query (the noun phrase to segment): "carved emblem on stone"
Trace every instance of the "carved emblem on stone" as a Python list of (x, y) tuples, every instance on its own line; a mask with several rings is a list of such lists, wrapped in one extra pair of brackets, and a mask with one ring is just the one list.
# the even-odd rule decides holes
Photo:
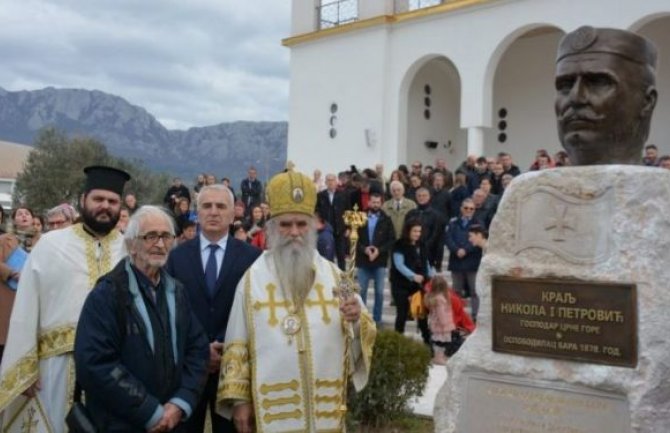
[(530, 249), (538, 249), (548, 251), (570, 262), (580, 264), (592, 264), (607, 260), (611, 250), (611, 215), (613, 194), (611, 188), (594, 197), (584, 198), (571, 195), (550, 186), (541, 186), (520, 199), (517, 206), (516, 244), (514, 250), (516, 255)]

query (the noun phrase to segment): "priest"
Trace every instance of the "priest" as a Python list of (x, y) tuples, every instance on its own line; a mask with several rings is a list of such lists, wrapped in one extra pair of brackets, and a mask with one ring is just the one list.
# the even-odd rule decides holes
[(110, 167), (93, 166), (85, 168), (86, 180), (83, 194), (80, 200), (82, 223), (45, 234), (31, 253), (21, 273), (14, 306), (10, 321), (9, 334), (0, 371), (0, 409), (3, 413), (3, 432), (23, 431), (60, 433), (67, 431), (64, 420), (71, 404), (75, 385), (73, 351), (75, 328), (85, 299), (99, 277), (107, 273), (126, 255), (122, 237), (115, 229), (119, 216), (123, 187), (130, 177), (126, 172)]
[(238, 285), (225, 339), (217, 400), (217, 411), (225, 417), (232, 418), (239, 433), (299, 431), (303, 432), (344, 431), (345, 425), (347, 383), (350, 378), (358, 391), (367, 384), (376, 329), (359, 296), (340, 290), (342, 274), (336, 266), (319, 255), (316, 249), (316, 234), (313, 215), (316, 199), (315, 186), (308, 176), (289, 170), (272, 178), (266, 189), (272, 217), (266, 224), (267, 236), (270, 247), (248, 270)]

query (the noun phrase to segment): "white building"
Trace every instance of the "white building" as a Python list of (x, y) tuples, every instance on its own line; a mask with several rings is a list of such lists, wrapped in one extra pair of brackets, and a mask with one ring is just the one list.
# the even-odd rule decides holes
[(32, 148), (28, 146), (19, 144), (0, 141), (0, 204), (6, 211), (11, 210), (12, 196), (16, 179), (18, 175), (23, 169), (25, 163)]
[(292, 35), (282, 42), (291, 50), (290, 116), (288, 156), (304, 172), (320, 167), (324, 172), (343, 170), (353, 163), (360, 167), (369, 167), (381, 161), (389, 168), (417, 159), (430, 164), (438, 157), (445, 157), (453, 170), (468, 154), (493, 156), (500, 151), (510, 152), (520, 167), (525, 170), (531, 163), (536, 149), (545, 148), (552, 154), (561, 149), (557, 136), (553, 107), (555, 55), (559, 40), (566, 33), (586, 24), (598, 27), (612, 27), (635, 31), (650, 38), (659, 48), (657, 87), (660, 95), (653, 119), (649, 143), (658, 144), (661, 154), (670, 154), (670, 0), (656, 0), (322, 0), (292, 0)]

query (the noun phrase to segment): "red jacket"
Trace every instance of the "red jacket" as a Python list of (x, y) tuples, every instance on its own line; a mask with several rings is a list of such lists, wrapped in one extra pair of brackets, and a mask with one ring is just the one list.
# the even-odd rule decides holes
[[(476, 326), (469, 315), (464, 309), (464, 304), (462, 299), (451, 289), (448, 290), (451, 305), (452, 307), (453, 318), (455, 326), (460, 329), (464, 329), (471, 333), (475, 330)], [(425, 293), (430, 293), (432, 289), (431, 281), (424, 286)]]

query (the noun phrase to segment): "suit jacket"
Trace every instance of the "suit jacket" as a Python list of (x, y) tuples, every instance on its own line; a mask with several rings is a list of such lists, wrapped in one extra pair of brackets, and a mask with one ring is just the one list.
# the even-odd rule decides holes
[(180, 245), (171, 252), (166, 267), (168, 273), (184, 285), (192, 308), (195, 314), (199, 319), (211, 342), (216, 340), (223, 341), (237, 285), (246, 271), (262, 252), (258, 249), (229, 235), (227, 241), (224, 259), (218, 276), (214, 298), (210, 298), (205, 281), (204, 266), (201, 258), (200, 237), (195, 238)]
[(349, 195), (345, 192), (341, 191), (337, 191), (334, 193), (332, 205), (330, 202), (328, 190), (324, 190), (317, 194), (316, 210), (322, 218), (330, 224), (336, 237), (345, 235), (346, 227), (343, 218), (344, 212), (349, 209)]
[(426, 248), (430, 264), (438, 269), (442, 264), (437, 262), (443, 257), (439, 250), (444, 248), (444, 230), (447, 221), (443, 220), (439, 213), (429, 205), (418, 206), (407, 213), (406, 220), (417, 219), (421, 222), (422, 228), (421, 238)]
[(247, 211), (251, 211), (251, 207), (255, 205), (260, 204), (263, 198), (263, 185), (259, 179), (252, 180), (246, 177), (241, 183), (242, 200), (244, 203)]
[(391, 199), (385, 202), (382, 206), (382, 210), (391, 218), (394, 228), (396, 236), (396, 239), (401, 239), (403, 226), (407, 213), (411, 210), (417, 207), (416, 202), (406, 198), (402, 200), (399, 211), (395, 207), (395, 200)]
[[(357, 244), (356, 266), (373, 267), (386, 267), (390, 253), (395, 242), (395, 233), (391, 219), (382, 211), (380, 211), (378, 220), (374, 231), (372, 240), (369, 240), (368, 225), (358, 228), (359, 240)], [(379, 255), (375, 260), (371, 262), (363, 250), (370, 245), (377, 247), (379, 251)]]
[[(445, 242), (450, 252), (448, 270), (455, 272), (477, 272), (482, 256), (482, 250), (469, 242), (468, 234), (469, 228), (473, 225), (483, 225), (480, 221), (475, 218), (470, 219), (464, 227), (461, 217), (455, 217), (450, 220), (446, 233)], [(462, 248), (466, 251), (466, 255), (462, 258), (457, 258), (457, 251)]]

